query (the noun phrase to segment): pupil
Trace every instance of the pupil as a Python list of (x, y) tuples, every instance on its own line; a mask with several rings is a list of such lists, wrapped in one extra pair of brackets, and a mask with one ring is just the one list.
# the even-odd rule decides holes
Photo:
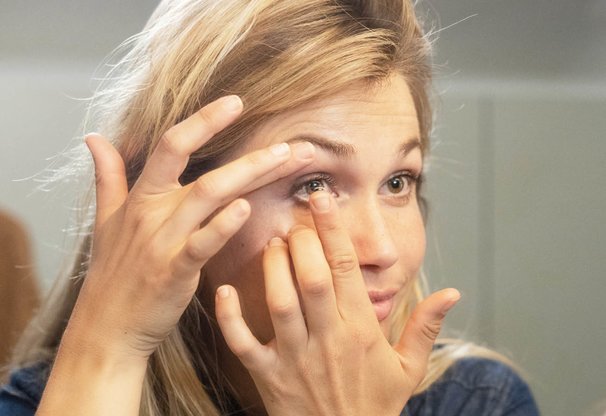
[(389, 182), (390, 191), (394, 193), (396, 193), (402, 190), (403, 186), (403, 181), (399, 178), (392, 178)]
[(311, 181), (308, 186), (309, 189), (312, 193), (318, 191), (325, 189), (321, 181), (313, 180), (315, 181)]

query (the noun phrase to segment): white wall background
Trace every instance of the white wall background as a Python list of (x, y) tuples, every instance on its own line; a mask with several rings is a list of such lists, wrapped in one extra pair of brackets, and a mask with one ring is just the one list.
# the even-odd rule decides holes
[[(434, 153), (431, 160), (428, 189), (432, 207), (429, 228), (429, 248), (427, 268), (434, 287), (458, 286), (465, 296), (450, 318), (453, 331), (512, 355), (526, 371), (544, 415), (595, 415), (604, 413), (606, 394), (606, 315), (603, 305), (605, 291), (606, 197), (606, 1), (527, 1), (431, 0), (422, 5), (440, 18), (442, 28), (469, 16), (478, 15), (441, 32), (437, 47), (437, 62), (441, 67), (437, 90), (441, 93)], [(0, 205), (21, 218), (30, 229), (35, 246), (37, 272), (46, 288), (59, 267), (73, 192), (64, 186), (60, 193), (34, 192), (37, 183), (29, 178), (48, 166), (48, 160), (81, 136), (79, 127), (84, 105), (72, 97), (88, 97), (94, 85), (89, 79), (100, 60), (123, 39), (139, 30), (157, 2), (150, 0), (129, 1), (53, 0), (42, 2), (0, 0), (0, 120), (4, 130), (0, 139)]]

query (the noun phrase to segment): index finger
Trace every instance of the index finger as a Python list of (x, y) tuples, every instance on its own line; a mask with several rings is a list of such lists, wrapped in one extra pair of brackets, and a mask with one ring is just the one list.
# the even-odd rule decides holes
[(330, 194), (325, 191), (316, 191), (310, 197), (314, 223), (323, 248), (326, 259), (332, 272), (334, 288), (338, 306), (341, 316), (345, 319), (351, 318), (359, 322), (365, 318), (374, 319), (375, 314), (366, 289), (355, 250), (348, 233), (342, 222), (336, 205)]
[(223, 97), (207, 105), (183, 121), (172, 127), (164, 133), (158, 144), (147, 162), (135, 187), (140, 191), (154, 193), (168, 190), (179, 185), (178, 178), (186, 167), (190, 154), (198, 149), (216, 134), (233, 122), (242, 111), (242, 102), (238, 96), (232, 95)]

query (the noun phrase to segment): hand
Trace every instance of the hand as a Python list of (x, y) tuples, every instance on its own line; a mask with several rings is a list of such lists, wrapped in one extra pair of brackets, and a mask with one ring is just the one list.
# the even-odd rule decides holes
[[(227, 344), (251, 374), (269, 415), (399, 415), (405, 404), (425, 375), (428, 359), (446, 313), (459, 300), (460, 294), (455, 289), (446, 289), (432, 295), (418, 305), (408, 322), (398, 343), (392, 347), (382, 333), (367, 293), (354, 248), (339, 217), (336, 204), (328, 193), (320, 191), (311, 195), (312, 214), (316, 230), (296, 225), (288, 235), (288, 244), (277, 237), (271, 240), (264, 254), (264, 265), (266, 297), (276, 337), (266, 345), (261, 345), (251, 332), (243, 319), (236, 291), (231, 286), (222, 286), (216, 292), (216, 315)], [(304, 314), (291, 272), (291, 259), (303, 304)], [(329, 207), (323, 210), (316, 204), (321, 199), (329, 201)]]
[(215, 134), (231, 123), (241, 113), (242, 103), (237, 96), (219, 99), (167, 131), (152, 154), (132, 190), (128, 192), (123, 161), (117, 151), (100, 135), (89, 135), (86, 140), (95, 161), (96, 174), (97, 208), (90, 267), (68, 327), (69, 336), (78, 337), (80, 347), (89, 346), (113, 354), (147, 358), (175, 327), (198, 287), (201, 268), (246, 221), (250, 213), (250, 205), (240, 196), (298, 170), (313, 160), (313, 147), (308, 143), (277, 145), (253, 152), (204, 175), (188, 186), (181, 186), (177, 180), (187, 165), (190, 154), (199, 148)]
[(86, 278), (62, 339), (36, 415), (138, 415), (148, 357), (174, 328), (194, 294), (200, 278), (200, 269), (244, 223), (250, 214), (250, 205), (240, 196), (298, 170), (313, 160), (313, 145), (299, 142), (291, 147), (285, 144), (253, 152), (204, 175), (187, 186), (181, 186), (177, 180), (185, 168), (190, 154), (233, 121), (241, 113), (242, 103), (238, 97), (225, 97), (210, 104), (166, 132), (146, 164), (132, 190), (128, 192), (124, 164), (118, 152), (100, 135), (89, 135), (86, 140), (95, 162), (97, 208), (91, 260)]

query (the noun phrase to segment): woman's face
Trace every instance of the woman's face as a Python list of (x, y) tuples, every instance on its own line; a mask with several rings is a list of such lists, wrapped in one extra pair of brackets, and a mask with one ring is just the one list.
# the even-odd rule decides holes
[(387, 336), (394, 317), (395, 306), (415, 279), (422, 263), (425, 250), (425, 231), (416, 193), (416, 179), (421, 173), (423, 164), (417, 115), (410, 92), (403, 78), (395, 76), (377, 88), (362, 87), (350, 89), (329, 99), (324, 99), (279, 115), (260, 128), (236, 157), (275, 143), (306, 140), (315, 145), (315, 160), (304, 169), (245, 196), (253, 209), (250, 219), (222, 250), (207, 263), (202, 295), (212, 303), (216, 287), (228, 283), (238, 290), (244, 316), (253, 333), (264, 343), (273, 338), (273, 330), (265, 300), (262, 266), (263, 248), (273, 236), (285, 238), (292, 226), (299, 224), (314, 227), (307, 201), (309, 194), (320, 185), (333, 194), (356, 251), (363, 277), (383, 333)]

